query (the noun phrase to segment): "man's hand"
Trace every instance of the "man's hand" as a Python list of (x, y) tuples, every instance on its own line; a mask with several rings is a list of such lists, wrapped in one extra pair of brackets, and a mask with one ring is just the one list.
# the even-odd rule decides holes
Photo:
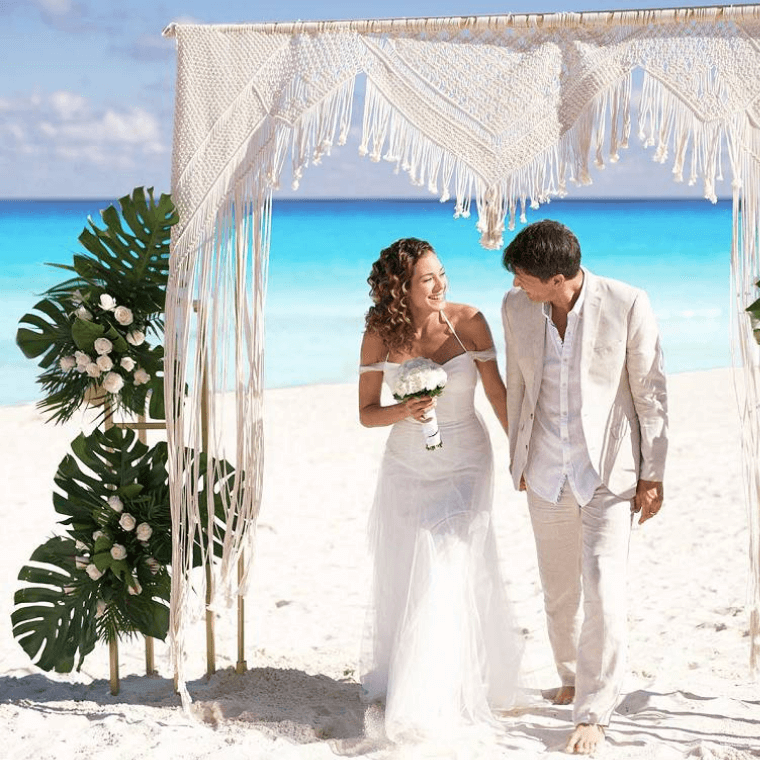
[(638, 523), (641, 524), (658, 513), (662, 505), (664, 497), (663, 483), (658, 481), (638, 480), (636, 492), (633, 501), (633, 513), (641, 513)]

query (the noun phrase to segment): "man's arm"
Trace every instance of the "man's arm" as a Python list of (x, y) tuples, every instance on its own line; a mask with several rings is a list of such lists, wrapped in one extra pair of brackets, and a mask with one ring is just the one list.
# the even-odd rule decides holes
[(659, 511), (664, 498), (663, 481), (668, 442), (667, 389), (658, 329), (648, 297), (642, 290), (637, 296), (631, 309), (627, 348), (627, 366), (629, 382), (640, 429), (640, 454), (639, 479), (634, 500), (634, 511), (642, 513), (638, 523), (643, 523)]

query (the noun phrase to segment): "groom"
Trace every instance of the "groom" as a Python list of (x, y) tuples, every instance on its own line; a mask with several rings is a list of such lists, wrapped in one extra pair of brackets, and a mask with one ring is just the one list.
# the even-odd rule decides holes
[(517, 488), (526, 491), (535, 538), (551, 646), (562, 685), (554, 699), (555, 704), (573, 704), (574, 729), (565, 748), (569, 753), (590, 754), (601, 742), (620, 693), (625, 668), (626, 630), (626, 565), (633, 512), (640, 513), (639, 524), (656, 515), (663, 502), (663, 476), (667, 445), (666, 385), (657, 326), (646, 293), (620, 282), (596, 276), (580, 266), (580, 246), (574, 234), (559, 222), (544, 220), (524, 228), (504, 250), (503, 265), (514, 274), (514, 288), (505, 295), (502, 308), (507, 354), (507, 398), (512, 478)]

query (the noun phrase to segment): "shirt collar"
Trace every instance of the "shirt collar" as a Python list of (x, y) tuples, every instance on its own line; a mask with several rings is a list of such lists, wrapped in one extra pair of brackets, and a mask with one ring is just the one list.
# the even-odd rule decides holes
[[(585, 299), (587, 276), (587, 271), (585, 268), (581, 267), (584, 276), (583, 277), (581, 288), (575, 303), (567, 316), (575, 315), (575, 318), (581, 318), (583, 304)], [(552, 311), (551, 302), (543, 302), (542, 307), (543, 313), (546, 319), (551, 320)]]

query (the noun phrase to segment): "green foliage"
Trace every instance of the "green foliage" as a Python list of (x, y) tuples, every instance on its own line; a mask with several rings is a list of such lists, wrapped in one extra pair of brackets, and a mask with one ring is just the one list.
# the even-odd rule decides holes
[[(79, 435), (57, 469), (53, 503), (69, 536), (50, 540), (36, 550), (18, 578), (30, 585), (17, 591), (12, 619), (14, 635), (31, 658), (39, 657), (36, 665), (47, 670), (70, 671), (79, 652), (78, 668), (97, 640), (109, 641), (138, 633), (164, 640), (168, 630), (170, 582), (168, 569), (172, 556), (172, 529), (167, 468), (168, 452), (165, 441), (149, 448), (139, 440), (134, 431), (112, 428), (105, 432), (96, 429), (90, 436)], [(206, 457), (200, 454), (197, 472), (202, 473), (201, 504), (205, 504), (204, 489), (211, 487), (215, 514), (214, 553), (220, 556), (224, 532), (224, 513), (220, 492), (221, 483), (236, 474), (227, 462), (213, 462), (212, 470), (223, 473), (214, 483), (205, 483)], [(199, 566), (206, 535), (195, 534), (194, 563)], [(188, 472), (197, 471), (192, 461)], [(204, 526), (208, 515), (201, 513)]]
[[(56, 422), (68, 420), (89, 394), (111, 394), (116, 405), (138, 413), (144, 412), (147, 398), (151, 393), (150, 413), (155, 419), (164, 417), (163, 390), (163, 348), (160, 343), (163, 333), (163, 315), (169, 266), (169, 247), (171, 227), (179, 220), (169, 195), (161, 195), (156, 203), (151, 189), (136, 188), (131, 195), (119, 199), (120, 212), (112, 205), (100, 214), (106, 227), (99, 227), (91, 220), (78, 239), (87, 253), (73, 255), (73, 265), (52, 265), (74, 273), (74, 277), (49, 289), (31, 312), (21, 318), (16, 340), (25, 357), (36, 359), (43, 371), (38, 378), (46, 396), (38, 403)], [(154, 334), (160, 342), (153, 346), (147, 338)], [(104, 347), (102, 339), (107, 339), (111, 346)]]
[(31, 564), (22, 568), (18, 579), (28, 584), (16, 592), (14, 598), (15, 608), (11, 616), (14, 636), (30, 658), (37, 659), (37, 665), (46, 671), (69, 672), (73, 667), (78, 652), (77, 670), (81, 667), (84, 657), (94, 649), (97, 638), (94, 622), (97, 602), (97, 595), (93, 583), (76, 568), (76, 544), (71, 538), (53, 537), (35, 550), (30, 559)]
[[(753, 330), (753, 334), (756, 342), (760, 344), (760, 297), (749, 306), (745, 311), (749, 313)], [(754, 284), (760, 289), (760, 280)]]

